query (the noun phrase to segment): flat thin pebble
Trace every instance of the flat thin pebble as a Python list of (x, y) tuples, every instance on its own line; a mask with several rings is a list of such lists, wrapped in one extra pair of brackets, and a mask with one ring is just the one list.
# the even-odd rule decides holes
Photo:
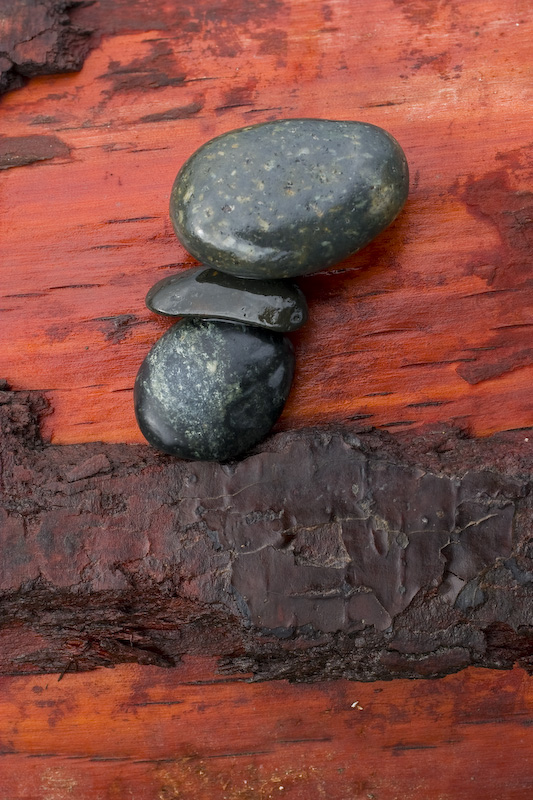
[(309, 119), (290, 119), (266, 123), (232, 131), (209, 141), (192, 155), (179, 172), (171, 193), (170, 214), (177, 235), (187, 250), (203, 263), (226, 272), (248, 278), (283, 278), (312, 273), (333, 265), (363, 247), (392, 222), (402, 208), (408, 194), (408, 170), (406, 158), (398, 142), (381, 128), (362, 122)]
[(301, 290), (292, 282), (280, 280), (251, 280), (237, 277), (206, 267), (198, 267), (162, 279), (151, 288), (146, 297), (146, 305), (154, 312), (171, 316), (188, 316), (204, 318), (216, 318), (232, 320), (281, 332), (289, 332), (300, 328), (308, 318), (307, 303)]
[(290, 390), (294, 366), (294, 356), (291, 342), (282, 334), (242, 324), (215, 320), (201, 320), (193, 318), (180, 320), (158, 340), (147, 355), (137, 375), (134, 390), (135, 411), (140, 429), (148, 442), (158, 449), (187, 459), (225, 461), (240, 457), (267, 435), (282, 410)]

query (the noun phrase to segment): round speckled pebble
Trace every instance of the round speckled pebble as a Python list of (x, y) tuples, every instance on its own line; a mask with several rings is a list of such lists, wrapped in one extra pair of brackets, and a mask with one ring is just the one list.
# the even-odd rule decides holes
[(290, 332), (298, 329), (307, 321), (308, 315), (307, 303), (301, 290), (293, 282), (278, 280), (269, 281), (244, 279), (209, 268), (199, 267), (162, 279), (149, 290), (146, 299), (147, 306), (154, 312), (171, 316), (189, 316), (232, 320), (281, 332)]
[(134, 387), (135, 412), (140, 429), (149, 443), (158, 449), (187, 459), (200, 460), (227, 461), (240, 457), (267, 435), (282, 410), (290, 390), (294, 366), (294, 356), (291, 342), (282, 334), (251, 326), (230, 322), (190, 318), (179, 321), (156, 342), (141, 365)]
[(402, 208), (408, 194), (408, 167), (404, 153), (395, 139), (381, 128), (362, 122), (309, 119), (287, 119), (235, 130), (210, 140), (193, 154), (178, 173), (171, 194), (170, 213), (176, 234), (187, 250), (204, 264), (235, 275), (251, 278), (283, 278), (312, 273), (332, 265), (360, 249), (392, 222)]

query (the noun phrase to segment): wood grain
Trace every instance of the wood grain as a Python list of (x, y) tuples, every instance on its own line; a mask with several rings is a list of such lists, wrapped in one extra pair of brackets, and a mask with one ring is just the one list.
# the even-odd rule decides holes
[(528, 66), (533, 24), (527, 0), (501, 0), (433, 3), (429, 0), (331, 0), (265, 0), (252, 4), (239, 0), (179, 4), (105, 3), (76, 11), (77, 24), (99, 28), (103, 37), (79, 74), (39, 78), (3, 99), (0, 131), (24, 145), (28, 136), (56, 137), (57, 156), (4, 172), (1, 205), (3, 223), (1, 297), (3, 347), (0, 356), (0, 373), (17, 389), (44, 389), (55, 412), (45, 420), (44, 435), (59, 443), (102, 440), (141, 442), (132, 411), (131, 390), (138, 365), (166, 324), (144, 309), (144, 294), (155, 281), (194, 263), (174, 237), (166, 210), (171, 184), (184, 159), (210, 137), (241, 125), (292, 115), (364, 120), (388, 128), (406, 150), (412, 173), (411, 195), (403, 215), (372, 244), (334, 270), (300, 281), (310, 301), (311, 321), (295, 339), (298, 362), (296, 381), (278, 430), (364, 416), (368, 423), (393, 430), (451, 421), (478, 435), (533, 426), (532, 381), (531, 183), (532, 165), (529, 114), (532, 93)]
[[(142, 442), (133, 417), (131, 390), (139, 363), (167, 324), (144, 309), (144, 294), (157, 279), (194, 264), (174, 237), (166, 211), (172, 180), (184, 160), (208, 138), (238, 126), (291, 115), (357, 119), (384, 126), (404, 145), (412, 171), (411, 195), (404, 213), (377, 241), (335, 269), (300, 281), (311, 307), (311, 322), (294, 338), (299, 362), (295, 385), (278, 431), (328, 424), (381, 426), (393, 432), (399, 461), (403, 445), (431, 470), (460, 452), (464, 470), (476, 467), (481, 445), (473, 440), (456, 449), (458, 428), (479, 436), (506, 431), (499, 456), (487, 461), (488, 473), (520, 472), (519, 481), (528, 481), (533, 405), (531, 238), (532, 181), (530, 55), (533, 23), (530, 0), (262, 0), (100, 1), (70, 10), (72, 26), (96, 30), (95, 46), (80, 73), (38, 78), (2, 99), (0, 119), (0, 220), (0, 373), (17, 391), (44, 390), (52, 412), (42, 420), (44, 439), (80, 447), (51, 465), (72, 494), (81, 483), (116, 508), (102, 490), (109, 450), (87, 442)], [(188, 656), (179, 668), (131, 665), (75, 675), (77, 659), (109, 664), (109, 652), (138, 659), (143, 640), (129, 608), (121, 609), (132, 639), (93, 637), (88, 648), (86, 598), (80, 597), (74, 626), (61, 617), (71, 660), (62, 662), (60, 675), (0, 676), (0, 795), (7, 800), (100, 800), (255, 799), (408, 800), (521, 800), (532, 795), (531, 678), (518, 668), (505, 672), (469, 669), (436, 681), (247, 683), (244, 676), (216, 674), (217, 638), (212, 659)], [(38, 613), (40, 631), (25, 621), (2, 632), (2, 663), (45, 650), (46, 607), (28, 581), (27, 594)], [(530, 618), (517, 623), (523, 604), (520, 599), (509, 606), (516, 628), (500, 624), (490, 630), (489, 650), (506, 666), (530, 656)], [(29, 482), (34, 473), (5, 445), (2, 472), (36, 497), (42, 488)], [(2, 530), (24, 542), (27, 519), (12, 497), (2, 510), (11, 518)], [(65, 527), (58, 523), (52, 557), (65, 545), (63, 560), (44, 562), (58, 579), (70, 564)], [(502, 598), (518, 562), (493, 565), (493, 586)], [(21, 403), (18, 445), (37, 440), (38, 430)], [(138, 541), (124, 542), (113, 524), (105, 542), (133, 559)], [(525, 516), (515, 519), (524, 536), (518, 572), (529, 592)], [(3, 579), (6, 565), (25, 571), (9, 544), (2, 549)], [(426, 424), (434, 430), (428, 452), (413, 443)], [(73, 511), (72, 531), (79, 532), (80, 514), (92, 514), (90, 506)], [(53, 450), (39, 444), (31, 456), (33, 465)], [(160, 457), (143, 448), (134, 466)], [(51, 648), (48, 669), (57, 669), (57, 649)], [(62, 608), (59, 592), (52, 615)], [(455, 621), (444, 633), (455, 636)]]
[(83, 675), (35, 676), (30, 679), (0, 677), (0, 792), (3, 798), (33, 800), (124, 800), (272, 800), (276, 798), (346, 800), (456, 800), (463, 797), (473, 800), (523, 800), (533, 792), (533, 770), (531, 765), (533, 684), (519, 669), (508, 673), (472, 669), (439, 681), (404, 681), (364, 684), (342, 681), (306, 686), (246, 683), (241, 677), (217, 677), (210, 659), (188, 659), (174, 671), (130, 666)]

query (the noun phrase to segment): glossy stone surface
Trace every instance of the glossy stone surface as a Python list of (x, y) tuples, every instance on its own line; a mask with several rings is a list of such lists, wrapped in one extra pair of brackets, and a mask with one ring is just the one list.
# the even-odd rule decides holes
[(172, 316), (189, 316), (232, 320), (281, 332), (289, 332), (300, 328), (308, 318), (307, 304), (301, 289), (291, 282), (279, 280), (266, 281), (244, 279), (209, 268), (199, 267), (162, 279), (151, 288), (146, 297), (146, 305), (154, 312)]
[(201, 320), (192, 318), (179, 321), (155, 343), (141, 366), (136, 379), (134, 390), (135, 411), (140, 429), (150, 444), (161, 450), (187, 459), (225, 461), (238, 458), (265, 437), (282, 411), (291, 386), (294, 364), (294, 356), (291, 342), (281, 334), (242, 324), (216, 320)]
[(206, 143), (193, 154), (178, 173), (171, 194), (170, 213), (176, 234), (187, 250), (203, 263), (229, 273), (250, 278), (283, 278), (312, 273), (332, 265), (360, 249), (392, 222), (402, 208), (408, 194), (408, 167), (404, 153), (394, 138), (381, 128), (366, 123), (309, 119), (290, 119), (266, 123), (229, 132)]

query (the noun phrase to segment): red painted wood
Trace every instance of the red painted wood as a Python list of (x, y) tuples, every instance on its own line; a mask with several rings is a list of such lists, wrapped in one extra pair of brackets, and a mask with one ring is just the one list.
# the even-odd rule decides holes
[(532, 725), (533, 681), (518, 669), (508, 673), (471, 669), (438, 681), (398, 681), (367, 684), (339, 681), (312, 685), (248, 684), (242, 678), (217, 676), (209, 659), (188, 659), (180, 669), (169, 670), (147, 667), (128, 667), (85, 674), (66, 674), (59, 683), (57, 675), (0, 678), (0, 797), (39, 800), (109, 800), (117, 798), (194, 800), (270, 800), (274, 798), (346, 800), (456, 800), (463, 797), (472, 800), (524, 800), (533, 792)]
[(45, 434), (58, 443), (92, 440), (142, 441), (132, 414), (131, 389), (138, 365), (165, 325), (144, 309), (144, 295), (155, 280), (193, 263), (173, 234), (166, 209), (171, 183), (183, 160), (208, 138), (238, 126), (283, 116), (313, 116), (365, 120), (388, 128), (406, 149), (412, 172), (411, 195), (404, 213), (377, 241), (333, 271), (301, 280), (311, 305), (311, 322), (295, 339), (299, 373), (279, 427), (288, 428), (366, 415), (369, 424), (389, 427), (453, 421), (478, 434), (533, 425), (531, 397), (532, 363), (531, 209), (530, 56), (533, 22), (527, 0), (500, 0), (434, 3), (429, 0), (362, 0), (224, 1), (202, 0), (194, 3), (134, 5), (129, 13), (123, 3), (84, 10), (83, 24), (106, 24), (108, 31), (79, 74), (39, 78), (3, 99), (0, 132), (11, 137), (57, 136), (70, 153), (4, 172), (2, 179), (1, 373), (17, 388), (45, 389), (55, 412), (45, 424)]

